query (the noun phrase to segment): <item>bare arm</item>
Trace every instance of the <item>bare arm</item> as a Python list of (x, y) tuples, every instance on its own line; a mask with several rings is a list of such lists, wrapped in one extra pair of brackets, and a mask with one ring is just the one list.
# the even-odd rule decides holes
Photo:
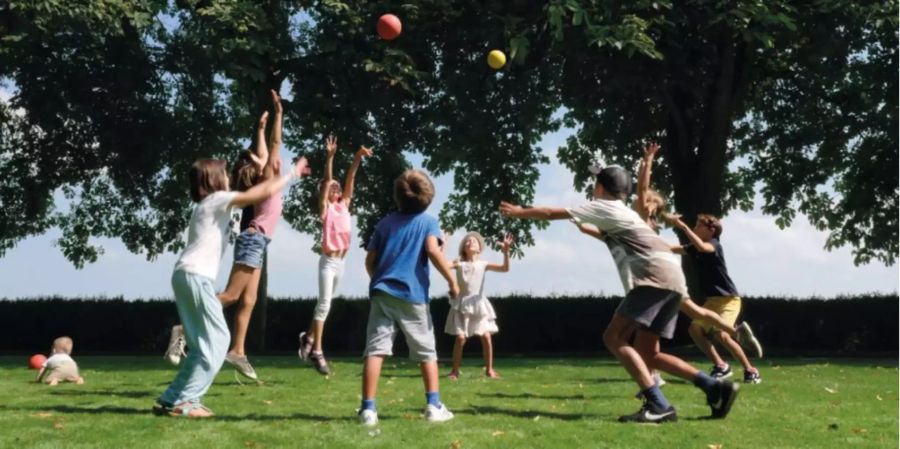
[(371, 250), (367, 252), (365, 260), (365, 264), (366, 270), (370, 278), (373, 276), (375, 269), (377, 261), (377, 253)]
[(337, 138), (330, 134), (326, 139), (326, 163), (323, 183), (320, 190), (320, 196), (319, 207), (320, 217), (324, 217), (327, 205), (327, 198), (329, 193), (331, 183), (333, 179), (333, 161), (337, 148)]
[(231, 202), (231, 206), (243, 208), (244, 207), (257, 204), (274, 194), (278, 194), (284, 187), (290, 183), (293, 177), (300, 177), (310, 175), (310, 170), (306, 159), (301, 157), (294, 166), (291, 175), (280, 177), (274, 177), (264, 181), (256, 185), (244, 192), (237, 193)]
[(274, 90), (271, 91), (274, 113), (274, 121), (270, 133), (268, 142), (269, 156), (268, 162), (263, 172), (264, 180), (273, 176), (280, 175), (281, 164), (280, 153), (280, 149), (282, 142), (282, 132), (283, 110), (280, 98)]
[[(705, 253), (710, 253), (715, 252), (715, 248), (712, 244), (705, 242), (697, 236), (689, 226), (681, 220), (680, 215), (674, 214), (664, 214), (663, 219), (671, 226), (680, 229), (685, 235), (694, 247), (699, 251)], [(684, 248), (681, 249), (682, 252), (677, 252), (673, 247), (673, 251), (679, 254), (683, 254)]]
[(508, 272), (510, 267), (510, 260), (509, 253), (510, 247), (513, 241), (513, 238), (511, 234), (507, 234), (504, 238), (502, 245), (502, 251), (504, 258), (503, 265), (493, 264), (488, 264), (485, 269), (489, 271), (502, 272)]
[(645, 147), (638, 174), (637, 195), (637, 203), (642, 212), (641, 214), (643, 219), (646, 214), (645, 202), (646, 200), (646, 194), (650, 187), (652, 166), (655, 155), (659, 148), (658, 144), (651, 142)]
[(526, 208), (507, 202), (501, 202), (500, 207), (500, 213), (511, 218), (528, 219), (551, 220), (567, 219), (572, 218), (568, 211), (564, 208), (540, 207), (532, 207)]
[(355, 153), (353, 161), (348, 171), (343, 191), (342, 198), (349, 208), (351, 202), (355, 183), (355, 176), (363, 157), (371, 157), (373, 154), (373, 150), (364, 146), (360, 146), (360, 149)]
[(37, 377), (35, 381), (37, 383), (41, 383), (47, 371), (45, 366), (42, 366), (39, 371)]
[(593, 237), (599, 240), (604, 240), (605, 238), (603, 232), (599, 230), (596, 226), (573, 219), (572, 221), (578, 228), (581, 232), (585, 234)]
[(438, 242), (438, 238), (434, 236), (428, 236), (425, 241), (427, 256), (447, 282), (450, 292), (450, 296), (454, 298), (458, 296), (459, 292), (455, 277), (454, 277)]
[(257, 128), (256, 139), (256, 144), (253, 151), (251, 153), (251, 158), (258, 169), (264, 172), (269, 162), (269, 157), (268, 150), (265, 138), (265, 130), (268, 117), (268, 111), (264, 111), (260, 117)]

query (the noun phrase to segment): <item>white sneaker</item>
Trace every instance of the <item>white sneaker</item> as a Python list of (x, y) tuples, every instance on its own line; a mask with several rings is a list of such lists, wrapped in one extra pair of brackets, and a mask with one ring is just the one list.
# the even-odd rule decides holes
[(750, 326), (747, 322), (743, 322), (736, 327), (737, 337), (738, 342), (744, 349), (752, 349), (758, 358), (763, 358), (763, 349), (760, 343), (754, 334)]
[(444, 404), (442, 404), (438, 407), (430, 404), (428, 404), (425, 409), (425, 417), (428, 422), (443, 422), (448, 421), (454, 418), (453, 413), (448, 410)]
[(366, 409), (362, 409), (358, 414), (359, 423), (367, 427), (375, 427), (378, 423), (378, 418), (376, 410)]
[(186, 343), (182, 325), (176, 325), (172, 327), (172, 328), (168, 347), (163, 358), (173, 365), (177, 366), (186, 355), (185, 351)]

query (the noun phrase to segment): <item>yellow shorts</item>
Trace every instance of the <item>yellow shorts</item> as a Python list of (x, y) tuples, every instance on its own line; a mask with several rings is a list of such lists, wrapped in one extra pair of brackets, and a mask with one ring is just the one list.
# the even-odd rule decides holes
[[(738, 296), (715, 296), (708, 297), (703, 305), (703, 307), (712, 311), (720, 315), (724, 321), (733, 326), (737, 320), (741, 310), (741, 298)], [(693, 324), (698, 325), (705, 333), (709, 333), (717, 329), (713, 324), (701, 319), (702, 320), (694, 320)]]

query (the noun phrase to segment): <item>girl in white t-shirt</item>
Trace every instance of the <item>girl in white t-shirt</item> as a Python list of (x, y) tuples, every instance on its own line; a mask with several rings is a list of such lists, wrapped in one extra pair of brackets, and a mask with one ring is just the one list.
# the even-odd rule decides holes
[(490, 378), (498, 378), (499, 374), (493, 369), (493, 351), (491, 335), (498, 332), (495, 311), (483, 292), (485, 271), (505, 272), (509, 271), (509, 249), (512, 242), (512, 235), (507, 235), (502, 242), (503, 264), (492, 264), (478, 259), (484, 247), (484, 239), (478, 232), (469, 232), (462, 240), (459, 250), (459, 259), (451, 262), (451, 268), (455, 269), (460, 292), (458, 296), (450, 299), (450, 308), (445, 327), (445, 332), (456, 336), (453, 352), (452, 370), (447, 376), (453, 380), (458, 379), (464, 345), (468, 338), (477, 334), (481, 339), (485, 364), (485, 375)]
[(221, 160), (203, 159), (195, 162), (189, 172), (191, 200), (196, 203), (189, 221), (187, 243), (175, 266), (171, 281), (184, 336), (190, 349), (173, 381), (157, 400), (153, 408), (153, 413), (196, 418), (210, 417), (214, 414), (200, 402), (207, 391), (224, 362), (230, 339), (229, 332), (214, 285), (220, 261), (225, 249), (229, 230), (232, 208), (258, 204), (282, 189), (295, 177), (308, 175), (310, 171), (305, 158), (300, 158), (288, 176), (271, 178), (243, 192), (230, 192), (225, 162)]

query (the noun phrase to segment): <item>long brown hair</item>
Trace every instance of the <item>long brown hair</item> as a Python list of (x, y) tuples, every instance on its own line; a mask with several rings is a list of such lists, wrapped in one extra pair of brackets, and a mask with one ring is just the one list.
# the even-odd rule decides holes
[(241, 152), (232, 169), (232, 189), (238, 191), (245, 191), (252, 187), (259, 181), (260, 173), (252, 159), (250, 151)]
[(218, 191), (227, 191), (228, 187), (225, 161), (216, 159), (199, 159), (191, 167), (189, 171), (190, 195), (192, 201), (199, 202), (211, 194)]

